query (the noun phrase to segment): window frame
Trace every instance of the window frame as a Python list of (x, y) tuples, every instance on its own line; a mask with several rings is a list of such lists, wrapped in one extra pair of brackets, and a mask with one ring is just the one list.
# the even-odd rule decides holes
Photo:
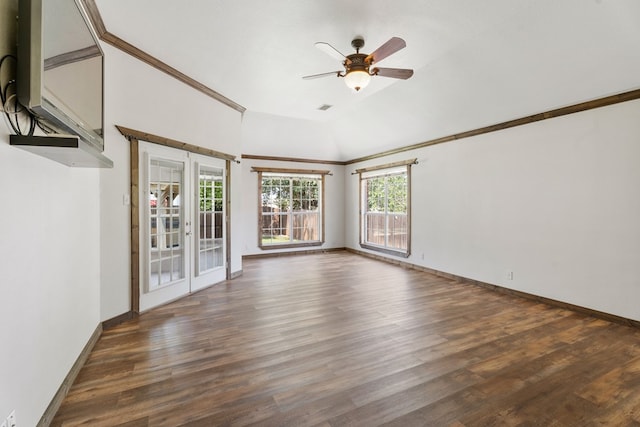
[[(359, 174), (359, 243), (361, 248), (401, 257), (408, 258), (411, 253), (411, 165), (416, 164), (418, 159), (413, 159), (364, 168), (355, 170), (354, 174)], [(392, 176), (399, 174), (406, 174), (406, 242), (407, 240), (406, 249), (400, 249), (393, 247), (387, 245), (386, 241), (384, 245), (380, 245), (367, 241), (366, 219), (368, 203), (367, 192), (365, 187), (367, 181), (373, 178)], [(387, 207), (388, 199), (388, 194), (385, 190), (384, 203)], [(386, 225), (389, 213), (385, 210), (384, 215)]]
[[(257, 167), (253, 166), (252, 171), (257, 172), (258, 178), (258, 247), (263, 250), (267, 250), (319, 246), (325, 244), (325, 176), (331, 173), (329, 170), (290, 169), (280, 168)], [(271, 174), (285, 178), (293, 179), (307, 177), (311, 177), (318, 179), (320, 188), (318, 199), (319, 208), (318, 211), (320, 217), (318, 223), (319, 228), (318, 233), (318, 240), (309, 241), (265, 244), (262, 238), (263, 225), (262, 196), (263, 178), (266, 174)], [(293, 215), (295, 211), (290, 207), (288, 211), (288, 215)], [(292, 231), (293, 221), (288, 226), (289, 233)]]

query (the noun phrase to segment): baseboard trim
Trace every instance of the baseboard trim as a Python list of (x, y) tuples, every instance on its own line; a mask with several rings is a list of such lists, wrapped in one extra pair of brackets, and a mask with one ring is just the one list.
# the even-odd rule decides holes
[(243, 275), (243, 271), (241, 268), (240, 270), (233, 272), (230, 275), (230, 280), (232, 280), (239, 277)]
[(127, 321), (133, 319), (139, 315), (133, 311), (129, 311), (117, 316), (106, 320), (102, 322), (102, 326), (103, 330), (107, 330)]
[(328, 253), (333, 252), (343, 251), (347, 248), (343, 247), (339, 248), (317, 249), (309, 250), (289, 251), (283, 252), (271, 252), (262, 254), (242, 255), (243, 260), (246, 259), (254, 259), (267, 258), (289, 256), (303, 255), (316, 254)]
[(68, 392), (75, 380), (78, 374), (84, 365), (90, 353), (100, 337), (103, 331), (102, 322), (96, 328), (68, 373), (45, 411), (37, 425), (37, 427), (45, 427), (49, 426), (56, 414)]
[(615, 323), (633, 327), (640, 329), (640, 321), (635, 320), (612, 314), (584, 307), (561, 301), (524, 292), (456, 275), (421, 266), (404, 261), (385, 257), (350, 248), (345, 248), (346, 251), (392, 264), (398, 265), (402, 267), (426, 272), (462, 283), (469, 284), (481, 287), (497, 292), (545, 304), (551, 306), (568, 310)]

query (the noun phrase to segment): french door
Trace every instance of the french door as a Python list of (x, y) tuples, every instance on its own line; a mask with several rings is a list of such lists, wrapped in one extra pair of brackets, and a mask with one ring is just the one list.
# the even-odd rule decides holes
[(226, 161), (140, 141), (139, 151), (140, 249), (140, 310), (144, 311), (227, 279), (226, 234)]

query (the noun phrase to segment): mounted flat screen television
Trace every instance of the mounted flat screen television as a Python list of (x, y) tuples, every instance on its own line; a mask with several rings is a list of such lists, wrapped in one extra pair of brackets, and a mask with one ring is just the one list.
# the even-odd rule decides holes
[(58, 137), (16, 137), (13, 144), (72, 166), (110, 167), (114, 164), (100, 153), (104, 150), (103, 131), (103, 53), (87, 19), (79, 0), (19, 0), (17, 68), (16, 84), (19, 102), (35, 115), (45, 132)]

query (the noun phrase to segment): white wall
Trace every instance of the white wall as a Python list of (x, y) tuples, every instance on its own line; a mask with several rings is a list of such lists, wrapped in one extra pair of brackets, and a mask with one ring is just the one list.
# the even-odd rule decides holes
[[(327, 164), (242, 159), (243, 186), (242, 203), (243, 243), (242, 250), (242, 255), (267, 254), (281, 252), (294, 252), (302, 250), (341, 248), (345, 247), (344, 240), (344, 166)], [(258, 189), (258, 174), (250, 169), (254, 166), (279, 168), (298, 169), (330, 170), (332, 175), (325, 176), (325, 240), (324, 245), (301, 248), (275, 249), (263, 250), (258, 247), (258, 215), (259, 209), (258, 202), (259, 198)]]
[(2, 348), (0, 352), (0, 376), (3, 385), (0, 389), (0, 416), (6, 416), (12, 408), (16, 410), (22, 426), (34, 425), (42, 414), (99, 322), (100, 240), (99, 178), (96, 170), (72, 169), (55, 162), (9, 146), (7, 133), (3, 123), (0, 133), (0, 157), (4, 166), (0, 169), (0, 180), (4, 183), (3, 204), (0, 215), (4, 233), (0, 242), (0, 269), (2, 276), (0, 295), (2, 318), (0, 325)]
[[(123, 196), (130, 193), (129, 166), (129, 143), (114, 126), (118, 125), (230, 154), (240, 157), (240, 113), (193, 89), (171, 77), (108, 45), (103, 45), (105, 56), (105, 155), (114, 161), (114, 168), (102, 171), (100, 177), (101, 205), (103, 217), (102, 226), (102, 239), (101, 320), (113, 318), (130, 310), (130, 246), (129, 242), (130, 218), (130, 206), (123, 204)], [(242, 269), (240, 209), (235, 208), (241, 201), (242, 175), (240, 165), (231, 163), (231, 237), (231, 272), (236, 272)]]
[[(9, 128), (2, 115), (0, 122), (0, 181), (3, 189), (0, 216), (2, 235), (0, 239), (0, 344), (0, 419), (4, 419), (14, 409), (20, 426), (32, 426), (37, 423), (71, 367), (100, 321), (100, 212), (99, 175), (98, 170), (71, 168), (9, 145)], [(14, 51), (15, 17), (17, 13), (17, 0), (0, 0), (0, 56)]]
[[(640, 101), (632, 101), (422, 149), (348, 166), (346, 173), (346, 246), (358, 249), (358, 177), (349, 175), (351, 171), (364, 166), (417, 157), (420, 163), (412, 167), (412, 254), (408, 261), (418, 265), (633, 319), (640, 320), (640, 199), (638, 191), (640, 187)], [(513, 271), (513, 280), (506, 279), (509, 271)]]
[[(634, 101), (349, 166), (243, 160), (241, 165), (232, 164), (232, 272), (242, 270), (242, 254), (266, 253), (257, 247), (257, 178), (250, 166), (331, 169), (334, 175), (326, 177), (326, 241), (322, 248), (358, 247), (358, 178), (349, 174), (360, 167), (418, 156), (421, 163), (413, 167), (413, 249), (409, 262), (447, 272), (639, 320), (640, 199), (638, 195), (640, 146), (640, 101)], [(15, 408), (20, 426), (35, 425), (98, 323), (130, 310), (129, 207), (123, 203), (123, 195), (129, 194), (129, 144), (113, 126), (117, 124), (240, 156), (241, 153), (325, 159), (341, 158), (331, 133), (320, 125), (249, 114), (242, 135), (240, 114), (105, 44), (105, 154), (116, 163), (111, 170), (75, 169), (9, 146), (9, 131), (4, 122), (0, 125), (0, 182), (4, 183), (0, 222), (4, 225), (0, 248), (1, 283), (0, 362), (0, 420)], [(13, 50), (17, 0), (0, 0), (0, 53)], [(514, 271), (514, 280), (506, 280), (506, 271)]]
[(259, 155), (320, 160), (332, 160), (344, 158), (344, 155), (336, 144), (331, 128), (327, 123), (285, 117), (269, 114), (247, 111), (244, 115), (242, 125), (242, 146), (243, 154)]
[[(99, 322), (125, 313), (130, 309), (130, 259), (129, 254), (130, 206), (123, 203), (123, 196), (129, 194), (129, 142), (114, 128), (116, 124), (240, 156), (240, 128), (241, 114), (109, 46), (103, 46), (105, 54), (105, 155), (114, 161), (115, 168), (103, 170), (70, 168), (9, 145), (9, 129), (3, 119), (0, 125), (0, 179), (3, 184), (3, 204), (0, 210), (0, 220), (4, 227), (0, 247), (2, 321), (0, 325), (0, 341), (4, 349), (0, 353), (0, 420), (15, 409), (20, 426), (30, 426), (36, 424)], [(0, 54), (15, 53), (15, 17), (17, 13), (17, 0), (0, 0)], [(240, 209), (232, 210), (232, 272), (242, 270)], [(231, 197), (240, 205), (242, 189), (241, 165), (231, 165), (232, 180)]]

